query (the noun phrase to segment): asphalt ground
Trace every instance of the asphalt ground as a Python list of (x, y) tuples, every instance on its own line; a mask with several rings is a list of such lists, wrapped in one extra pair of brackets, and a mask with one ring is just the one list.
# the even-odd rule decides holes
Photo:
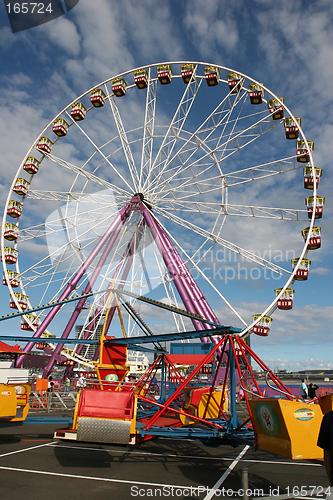
[(250, 498), (259, 498), (265, 495), (278, 499), (278, 495), (295, 493), (299, 490), (303, 498), (325, 497), (324, 490), (329, 486), (324, 467), (316, 463), (294, 461), (265, 452), (253, 450), (242, 445), (235, 448), (228, 446), (208, 447), (199, 442), (162, 439), (155, 439), (135, 446), (83, 443), (53, 440), (54, 429), (70, 428), (69, 419), (73, 411), (35, 412), (28, 416), (40, 417), (42, 423), (9, 424), (0, 427), (0, 498), (14, 500), (34, 500), (41, 497), (50, 500), (68, 499), (75, 500), (129, 500), (135, 498), (199, 498), (205, 500), (220, 498), (238, 498), (242, 496), (241, 469), (247, 468)]

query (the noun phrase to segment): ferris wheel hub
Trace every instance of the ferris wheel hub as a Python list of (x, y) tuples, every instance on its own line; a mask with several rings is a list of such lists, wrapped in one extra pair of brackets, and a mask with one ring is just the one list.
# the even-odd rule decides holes
[(153, 210), (152, 207), (152, 205), (146, 201), (143, 193), (135, 193), (133, 196), (131, 201), (133, 202), (137, 202), (138, 201), (137, 198), (139, 198), (141, 202), (143, 202), (146, 207), (151, 211)]
[(139, 197), (141, 201), (144, 201), (144, 195), (141, 193), (135, 193), (133, 196), (133, 200), (135, 197)]

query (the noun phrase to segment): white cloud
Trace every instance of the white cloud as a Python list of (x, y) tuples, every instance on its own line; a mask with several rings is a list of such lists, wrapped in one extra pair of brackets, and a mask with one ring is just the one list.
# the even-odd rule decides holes
[(10, 86), (11, 88), (16, 87), (22, 87), (32, 85), (33, 81), (28, 75), (21, 72), (8, 76), (10, 75), (3, 75), (2, 78), (6, 84)]
[(318, 358), (302, 359), (303, 360), (296, 359), (264, 358), (263, 360), (268, 366), (270, 368), (274, 370), (285, 370), (293, 372), (307, 370), (329, 370), (333, 369), (333, 362), (332, 362)]
[(10, 50), (11, 47), (17, 43), (19, 43), (26, 42), (27, 36), (28, 35), (24, 32), (13, 34), (9, 27), (6, 26), (1, 29), (0, 30), (0, 46), (2, 50)]
[(193, 44), (202, 56), (211, 58), (213, 55), (220, 60), (222, 51), (223, 54), (232, 52), (236, 49), (239, 38), (238, 27), (235, 19), (234, 10), (227, 2), (222, 2), (215, 0), (195, 0), (186, 2), (186, 13), (184, 19), (184, 23), (188, 35), (191, 39)]
[(51, 22), (41, 25), (38, 29), (44, 36), (49, 37), (50, 41), (71, 56), (78, 56), (80, 52), (81, 46), (81, 37), (77, 29), (76, 25), (65, 17), (60, 17)]
[(311, 268), (311, 273), (317, 274), (320, 275), (329, 275), (331, 272), (331, 270), (327, 268), (323, 267), (320, 267), (316, 268)]

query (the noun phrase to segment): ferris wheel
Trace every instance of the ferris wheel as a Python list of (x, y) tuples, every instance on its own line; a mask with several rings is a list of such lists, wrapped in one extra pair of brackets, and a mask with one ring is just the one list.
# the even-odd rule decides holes
[[(261, 83), (242, 73), (214, 64), (178, 61), (144, 66), (109, 78), (81, 95), (57, 114), (37, 138), (19, 167), (8, 194), (3, 217), (1, 241), (4, 285), (8, 287), (10, 307), (21, 312), (42, 304), (65, 300), (79, 293), (99, 292), (88, 300), (82, 298), (73, 310), (59, 307), (22, 316), (21, 327), (36, 336), (52, 337), (60, 332), (65, 340), (76, 328), (78, 337), (93, 338), (105, 319), (109, 295), (115, 289), (132, 292), (132, 296), (120, 298), (127, 309), (126, 326), (127, 336), (137, 335), (140, 330), (138, 318), (130, 314), (132, 308), (143, 314), (148, 312), (134, 295), (150, 295), (219, 324), (232, 321), (241, 326), (243, 337), (255, 333), (265, 337), (269, 332), (274, 310), (293, 308), (293, 282), (307, 280), (310, 263), (306, 253), (321, 246), (321, 231), (315, 220), (322, 216), (324, 198), (316, 195), (322, 170), (314, 166), (312, 154), (315, 145), (304, 136), (300, 118), (294, 116), (284, 102)], [(248, 294), (248, 303), (256, 302), (253, 286), (263, 274), (272, 291), (263, 310), (253, 310), (253, 318), (245, 317), (237, 302), (239, 286)], [(60, 359), (85, 361), (86, 352), (79, 344), (71, 351), (51, 345), (45, 349), (52, 355), (51, 365)], [(155, 311), (155, 321), (165, 331), (185, 331), (189, 323), (174, 312), (162, 320)], [(206, 298), (223, 305), (226, 316), (218, 318)], [(119, 305), (115, 295), (108, 319), (108, 330)], [(274, 251), (286, 254), (292, 248), (292, 263), (285, 258), (276, 259)], [(211, 329), (211, 325), (192, 320), (195, 329)], [(304, 208), (304, 187), (309, 195)]]

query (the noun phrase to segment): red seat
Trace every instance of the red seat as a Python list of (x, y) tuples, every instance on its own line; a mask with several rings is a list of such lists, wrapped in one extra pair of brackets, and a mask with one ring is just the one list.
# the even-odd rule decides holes
[(110, 391), (102, 390), (86, 389), (81, 392), (78, 408), (78, 417), (105, 418), (127, 420), (131, 420), (133, 415), (134, 405), (134, 396), (133, 392), (127, 391)]
[(208, 394), (210, 390), (210, 388), (206, 387), (201, 387), (203, 388), (199, 388), (193, 389), (191, 396), (190, 404), (194, 406), (198, 407), (202, 396), (204, 394)]

